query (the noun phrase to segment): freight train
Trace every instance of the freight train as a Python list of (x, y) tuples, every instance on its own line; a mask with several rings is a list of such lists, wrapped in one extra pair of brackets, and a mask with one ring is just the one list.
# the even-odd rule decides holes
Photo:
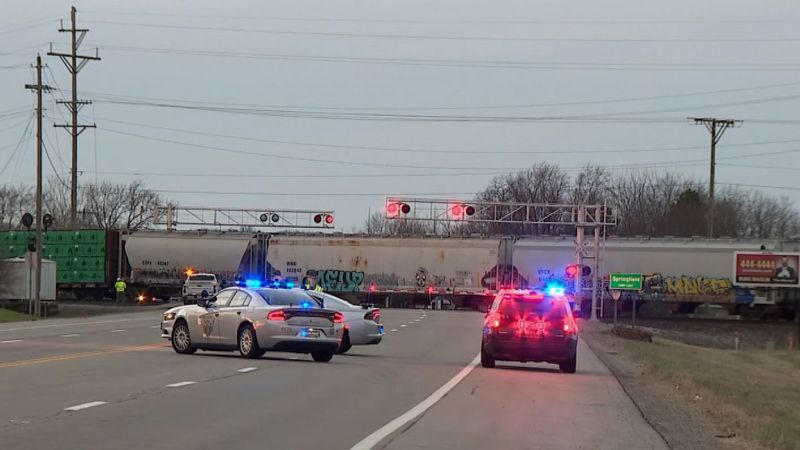
[[(111, 287), (118, 276), (125, 277), (134, 295), (142, 294), (145, 298), (178, 296), (187, 271), (214, 273), (227, 286), (251, 277), (264, 281), (279, 279), (299, 283), (313, 274), (324, 289), (351, 299), (388, 305), (425, 303), (444, 296), (460, 307), (482, 308), (497, 289), (510, 286), (531, 287), (553, 282), (564, 284), (579, 301), (591, 298), (591, 273), (576, 283), (566, 277), (565, 268), (576, 261), (574, 236), (510, 238), (376, 237), (340, 234), (272, 234), (232, 231), (143, 231), (131, 232), (85, 230), (77, 231), (52, 231), (45, 234), (44, 257), (56, 261), (59, 290), (63, 295), (101, 298), (110, 296)], [(641, 238), (610, 238), (602, 241), (601, 259), (595, 269), (600, 281), (606, 283), (610, 272), (642, 273), (645, 277), (643, 290), (635, 294), (641, 299), (669, 304), (674, 310), (691, 308), (699, 303), (725, 304), (737, 313), (761, 305), (793, 309), (799, 297), (798, 288), (750, 289), (733, 285), (734, 252), (799, 252), (800, 241), (681, 238)], [(26, 232), (0, 232), (0, 247), (8, 258), (25, 252)], [(601, 300), (608, 300), (606, 289), (601, 289)]]

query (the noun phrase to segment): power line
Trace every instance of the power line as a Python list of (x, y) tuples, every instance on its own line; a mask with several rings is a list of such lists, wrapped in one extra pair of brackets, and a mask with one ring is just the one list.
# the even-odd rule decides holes
[(771, 185), (750, 184), (734, 183), (729, 183), (719, 182), (716, 184), (739, 187), (755, 188), (759, 188), (774, 189), (783, 190), (800, 191), (800, 187), (777, 186)]
[(644, 38), (615, 38), (593, 37), (586, 38), (568, 37), (520, 37), (433, 35), (411, 34), (334, 32), (310, 31), (256, 28), (165, 24), (101, 20), (94, 20), (92, 23), (119, 26), (125, 26), (188, 30), (287, 35), (300, 35), (311, 36), (385, 39), (434, 40), (457, 41), (514, 42), (561, 42), (584, 43), (736, 43), (773, 43), (800, 42), (800, 38)]
[[(661, 152), (705, 149), (705, 146), (662, 147), (648, 148), (608, 149), (590, 150), (567, 150), (563, 149), (555, 150), (462, 150), (423, 148), (390, 147), (338, 144), (302, 141), (267, 139), (236, 135), (208, 132), (196, 130), (174, 128), (106, 118), (100, 118), (106, 122), (187, 134), (227, 138), (255, 142), (283, 144), (297, 146), (329, 148), (348, 150), (362, 150), (382, 152), (413, 153), (426, 153), (469, 155), (474, 154), (478, 155), (515, 154), (592, 154), (615, 153), (657, 153)], [(784, 143), (799, 142), (799, 138), (782, 140), (764, 141), (734, 144), (726, 145), (730, 147), (765, 145)]]
[[(389, 163), (378, 163), (355, 161), (350, 161), (338, 159), (324, 159), (285, 155), (272, 153), (248, 151), (244, 150), (225, 147), (193, 143), (164, 138), (160, 138), (111, 129), (103, 127), (101, 130), (112, 133), (121, 135), (194, 148), (199, 148), (216, 151), (262, 157), (297, 161), (325, 163), (340, 165), (347, 165), (371, 167), (400, 168), (442, 170), (497, 170), (514, 171), (519, 170), (519, 166), (511, 167), (470, 167), (448, 166), (429, 166)], [(703, 163), (707, 160), (692, 160), (679, 162), (679, 164), (692, 163)], [(651, 163), (646, 167), (657, 167), (658, 163)], [(625, 165), (626, 168), (640, 166), (634, 165)], [(671, 161), (666, 164), (676, 164)]]
[(634, 114), (634, 112), (625, 112), (610, 114), (606, 117), (600, 114), (581, 116), (472, 116), (405, 114), (350, 113), (333, 113), (321, 111), (313, 111), (243, 108), (218, 107), (185, 105), (162, 102), (127, 101), (107, 100), (97, 100), (101, 103), (134, 106), (143, 106), (170, 109), (176, 109), (272, 117), (330, 120), (378, 121), (411, 122), (507, 122), (530, 123), (534, 122), (549, 123), (622, 123), (626, 124), (639, 123), (682, 123), (686, 119), (662, 117), (653, 118), (611, 117), (609, 116), (621, 116), (625, 114)]
[(276, 108), (297, 109), (307, 108), (325, 110), (353, 110), (360, 111), (383, 110), (463, 110), (486, 109), (507, 109), (555, 107), (622, 103), (700, 96), (742, 92), (796, 86), (800, 85), (800, 82), (785, 83), (738, 88), (659, 95), (621, 98), (564, 102), (529, 104), (487, 105), (438, 106), (410, 107), (363, 107), (357, 106), (343, 107), (321, 106), (273, 105), (263, 105), (247, 103), (216, 102), (134, 96), (94, 92), (86, 92), (89, 94), (99, 98), (111, 99), (155, 101), (202, 105), (243, 107)]
[(738, 167), (752, 169), (782, 170), (791, 171), (800, 171), (800, 167), (795, 167), (773, 166), (769, 166), (746, 164), (739, 164), (719, 163), (718, 166)]
[(800, 63), (678, 63), (600, 62), (517, 61), (489, 60), (461, 60), (414, 58), (363, 57), (261, 53), (225, 50), (220, 51), (108, 45), (97, 44), (97, 46), (109, 51), (190, 56), (208, 56), (216, 58), (260, 59), (267, 60), (311, 62), (344, 63), (433, 67), (458, 67), (536, 70), (589, 70), (612, 71), (755, 71), (788, 71), (792, 72), (800, 70)]
[(90, 10), (83, 13), (97, 15), (170, 17), (178, 17), (220, 20), (247, 20), (317, 22), (373, 23), (412, 24), (488, 24), (492, 25), (501, 24), (526, 24), (549, 25), (579, 24), (588, 25), (651, 24), (702, 24), (717, 23), (721, 24), (734, 23), (795, 23), (793, 19), (637, 19), (594, 19), (590, 20), (570, 19), (526, 19), (492, 18), (470, 19), (436, 19), (424, 18), (404, 19), (328, 17), (267, 16), (244, 16), (165, 13), (106, 11)]

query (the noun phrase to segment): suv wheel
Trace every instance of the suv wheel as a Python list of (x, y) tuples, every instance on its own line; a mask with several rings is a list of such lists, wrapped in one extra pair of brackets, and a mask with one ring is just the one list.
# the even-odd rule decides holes
[(480, 355), (481, 361), (481, 366), (485, 368), (495, 368), (495, 360), (493, 356), (484, 348), (484, 344), (482, 342)]
[(567, 361), (560, 363), (559, 366), (562, 372), (572, 374), (576, 373), (577, 354), (573, 354), (573, 356)]

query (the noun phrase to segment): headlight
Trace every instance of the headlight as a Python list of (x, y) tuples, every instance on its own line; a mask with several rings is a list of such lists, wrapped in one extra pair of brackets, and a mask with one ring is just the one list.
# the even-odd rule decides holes
[(167, 312), (169, 313), (164, 313), (164, 320), (167, 321), (174, 320), (175, 318), (175, 313), (173, 312)]

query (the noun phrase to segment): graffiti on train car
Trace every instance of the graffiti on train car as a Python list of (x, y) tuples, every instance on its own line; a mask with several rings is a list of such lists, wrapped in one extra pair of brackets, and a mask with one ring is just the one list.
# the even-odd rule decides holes
[(318, 282), (325, 291), (340, 292), (356, 292), (360, 291), (365, 279), (365, 274), (361, 271), (329, 270), (318, 270)]
[(644, 283), (644, 289), (645, 293), (677, 295), (675, 296), (730, 296), (734, 294), (734, 287), (730, 278), (683, 275), (677, 276), (664, 276), (656, 274), (645, 278)]

